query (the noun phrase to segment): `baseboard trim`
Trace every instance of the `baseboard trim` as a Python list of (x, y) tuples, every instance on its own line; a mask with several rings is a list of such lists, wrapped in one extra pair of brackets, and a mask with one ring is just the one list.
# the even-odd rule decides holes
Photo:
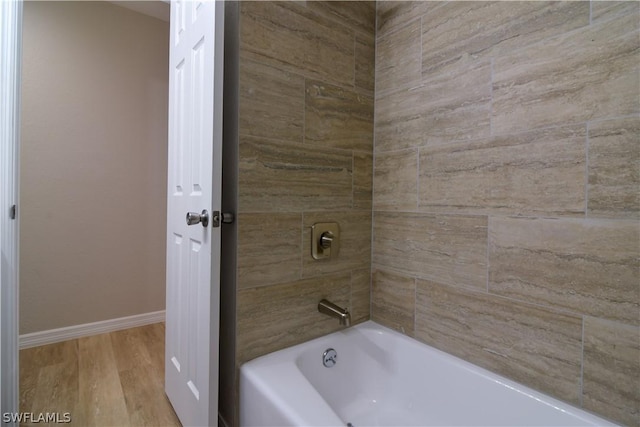
[(19, 338), (19, 348), (21, 349), (50, 344), (83, 337), (105, 333), (161, 322), (165, 320), (165, 310), (153, 312), (84, 324), (49, 330), (20, 335)]

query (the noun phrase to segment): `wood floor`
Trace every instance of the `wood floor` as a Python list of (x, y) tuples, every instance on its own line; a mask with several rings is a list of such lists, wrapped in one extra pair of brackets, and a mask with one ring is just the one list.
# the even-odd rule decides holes
[[(35, 414), (56, 412), (62, 414), (66, 412), (71, 414), (71, 425), (86, 427), (93, 426), (181, 426), (164, 392), (164, 344), (165, 328), (163, 322), (141, 327), (26, 349), (20, 351), (20, 411)], [(44, 423), (34, 423), (33, 426), (48, 425)]]

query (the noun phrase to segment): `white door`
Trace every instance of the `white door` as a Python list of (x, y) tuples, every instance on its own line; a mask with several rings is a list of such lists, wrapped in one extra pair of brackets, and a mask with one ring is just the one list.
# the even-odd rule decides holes
[[(3, 425), (12, 426), (18, 425), (9, 415), (16, 415), (19, 408), (18, 389), (18, 309), (19, 258), (18, 237), (19, 226), (16, 211), (13, 207), (18, 204), (19, 150), (20, 72), (21, 55), (22, 1), (4, 1), (0, 0), (0, 286), (0, 410), (3, 420)], [(10, 417), (8, 423), (4, 423), (6, 416)]]
[[(221, 207), (223, 16), (223, 2), (178, 0), (171, 3), (170, 63), (168, 195), (167, 226), (167, 265), (165, 390), (182, 424), (186, 426), (206, 426), (217, 425), (219, 324), (220, 254), (220, 227), (216, 227), (214, 215)], [(209, 220), (187, 226), (186, 216), (189, 211), (196, 215), (208, 211)]]

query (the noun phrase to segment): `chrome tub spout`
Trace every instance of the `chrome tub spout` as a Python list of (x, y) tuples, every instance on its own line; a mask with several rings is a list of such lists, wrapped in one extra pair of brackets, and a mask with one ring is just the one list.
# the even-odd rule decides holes
[(351, 320), (350, 314), (348, 310), (340, 307), (333, 303), (325, 299), (324, 299), (319, 302), (318, 307), (318, 311), (331, 317), (338, 318), (340, 325), (346, 326), (350, 326)]

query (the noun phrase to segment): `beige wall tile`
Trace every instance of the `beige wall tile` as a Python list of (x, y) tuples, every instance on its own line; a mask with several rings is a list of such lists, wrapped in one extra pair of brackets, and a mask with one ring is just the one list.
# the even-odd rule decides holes
[(451, 68), (446, 72), (431, 76), (416, 87), (380, 96), (376, 94), (375, 117), (375, 152), (400, 149), (426, 144), (476, 139), (490, 136), (491, 74), (490, 62), (482, 60), (463, 63)]
[(375, 72), (376, 84), (376, 96), (394, 90), (405, 88), (411, 84), (418, 85), (421, 78), (421, 64), (420, 60), (421, 54), (421, 23), (419, 19), (406, 26), (386, 36), (377, 39), (376, 52), (377, 59)]
[(424, 278), (455, 286), (486, 289), (487, 218), (483, 216), (438, 215), (415, 213), (396, 213), (374, 212), (373, 263), (381, 267), (394, 269)]
[(354, 84), (354, 32), (313, 11), (302, 5), (292, 2), (242, 1), (240, 5), (240, 49), (244, 56), (255, 59), (315, 78), (350, 85)]
[(251, 137), (241, 137), (239, 148), (239, 212), (270, 212), (274, 211), (289, 212), (308, 210), (331, 210), (350, 209), (352, 205), (352, 156), (350, 152), (303, 144), (288, 143)]
[(406, 89), (380, 97), (376, 96), (374, 112), (374, 124), (375, 136), (374, 145), (376, 153), (384, 151), (397, 150), (416, 147), (422, 144), (424, 140), (424, 119), (422, 115), (422, 100), (424, 96), (424, 89), (421, 85), (414, 88)]
[(306, 4), (312, 10), (321, 13), (337, 22), (341, 23), (344, 27), (361, 31), (367, 34), (373, 35), (375, 30), (376, 14), (375, 1), (307, 1)]
[(617, 422), (630, 426), (640, 426), (640, 329), (637, 327), (615, 323), (589, 317), (584, 318), (584, 356), (583, 407), (588, 410), (597, 412)]
[(640, 228), (635, 221), (586, 220), (582, 219), (549, 219), (495, 218), (491, 217), (489, 231), (489, 288), (490, 292), (518, 299), (636, 325), (640, 324), (640, 287), (638, 283), (640, 263)]
[(239, 364), (265, 354), (297, 344), (341, 329), (338, 320), (319, 313), (317, 307), (318, 302), (324, 298), (342, 307), (348, 307), (350, 297), (351, 273), (330, 275), (272, 286), (247, 289), (243, 289), (238, 292), (237, 309), (237, 359)]
[(364, 269), (352, 271), (351, 280), (351, 319), (353, 325), (370, 319), (371, 271), (369, 267)]
[(303, 142), (304, 91), (304, 78), (296, 74), (241, 57), (239, 80), (240, 84), (239, 109), (239, 132), (240, 134)]
[(375, 39), (359, 35), (356, 35), (355, 42), (355, 84), (356, 88), (363, 89), (373, 94), (375, 87)]
[(419, 207), (430, 212), (499, 213), (517, 215), (584, 215), (585, 197), (586, 125), (565, 126), (469, 142), (420, 147)]
[(238, 289), (269, 285), (288, 282), (301, 278), (302, 272), (301, 246), (302, 226), (302, 214), (274, 213), (240, 213), (237, 218), (238, 230), (237, 257), (237, 281), (236, 285)]
[(418, 149), (410, 149), (408, 150), (380, 153), (376, 154), (375, 158), (374, 177), (375, 196), (373, 201), (374, 209), (383, 210), (415, 210), (417, 207), (417, 191)]
[(372, 202), (373, 168), (373, 153), (353, 151), (353, 209), (371, 210)]
[(426, 74), (441, 71), (449, 65), (472, 58), (482, 58), (518, 49), (549, 37), (589, 24), (589, 2), (492, 2), (482, 1), (460, 2), (447, 2), (432, 12), (424, 14), (422, 21), (422, 71)]
[(630, 118), (589, 123), (589, 132), (588, 211), (588, 216), (593, 217), (624, 218), (640, 218), (640, 117)]
[(561, 123), (586, 121), (601, 118), (629, 115), (640, 111), (640, 53), (637, 29), (639, 20), (636, 15), (627, 15), (618, 19), (564, 34), (507, 55), (496, 58), (494, 67), (493, 98), (493, 129), (498, 135), (518, 130), (549, 126)]
[(622, 16), (635, 14), (640, 19), (640, 4), (636, 1), (591, 1), (591, 15), (592, 23), (596, 24), (602, 22), (612, 19), (618, 18)]
[(416, 299), (416, 327), (415, 336), (428, 344), (541, 391), (575, 404), (579, 403), (582, 322), (580, 317), (561, 313), (480, 292), (460, 289), (423, 280), (417, 280)]
[[(371, 212), (331, 212), (320, 213), (304, 212), (303, 244), (302, 248), (303, 272), (303, 277), (311, 277), (333, 272), (343, 271), (366, 268), (370, 266), (371, 248)], [(338, 222), (340, 229), (340, 239), (338, 256), (316, 261), (311, 255), (311, 225), (320, 222)]]
[(373, 320), (386, 326), (399, 331), (409, 336), (414, 336), (415, 283), (415, 278), (384, 270), (377, 266), (374, 266), (372, 274), (372, 287), (371, 316)]
[(305, 142), (316, 146), (358, 150), (371, 152), (373, 144), (373, 98), (345, 89), (318, 81), (312, 80), (306, 80), (305, 115)]
[(390, 32), (398, 30), (412, 21), (417, 19), (425, 13), (432, 11), (435, 7), (439, 6), (442, 2), (418, 1), (397, 1), (377, 1), (377, 29), (376, 34), (379, 38)]

